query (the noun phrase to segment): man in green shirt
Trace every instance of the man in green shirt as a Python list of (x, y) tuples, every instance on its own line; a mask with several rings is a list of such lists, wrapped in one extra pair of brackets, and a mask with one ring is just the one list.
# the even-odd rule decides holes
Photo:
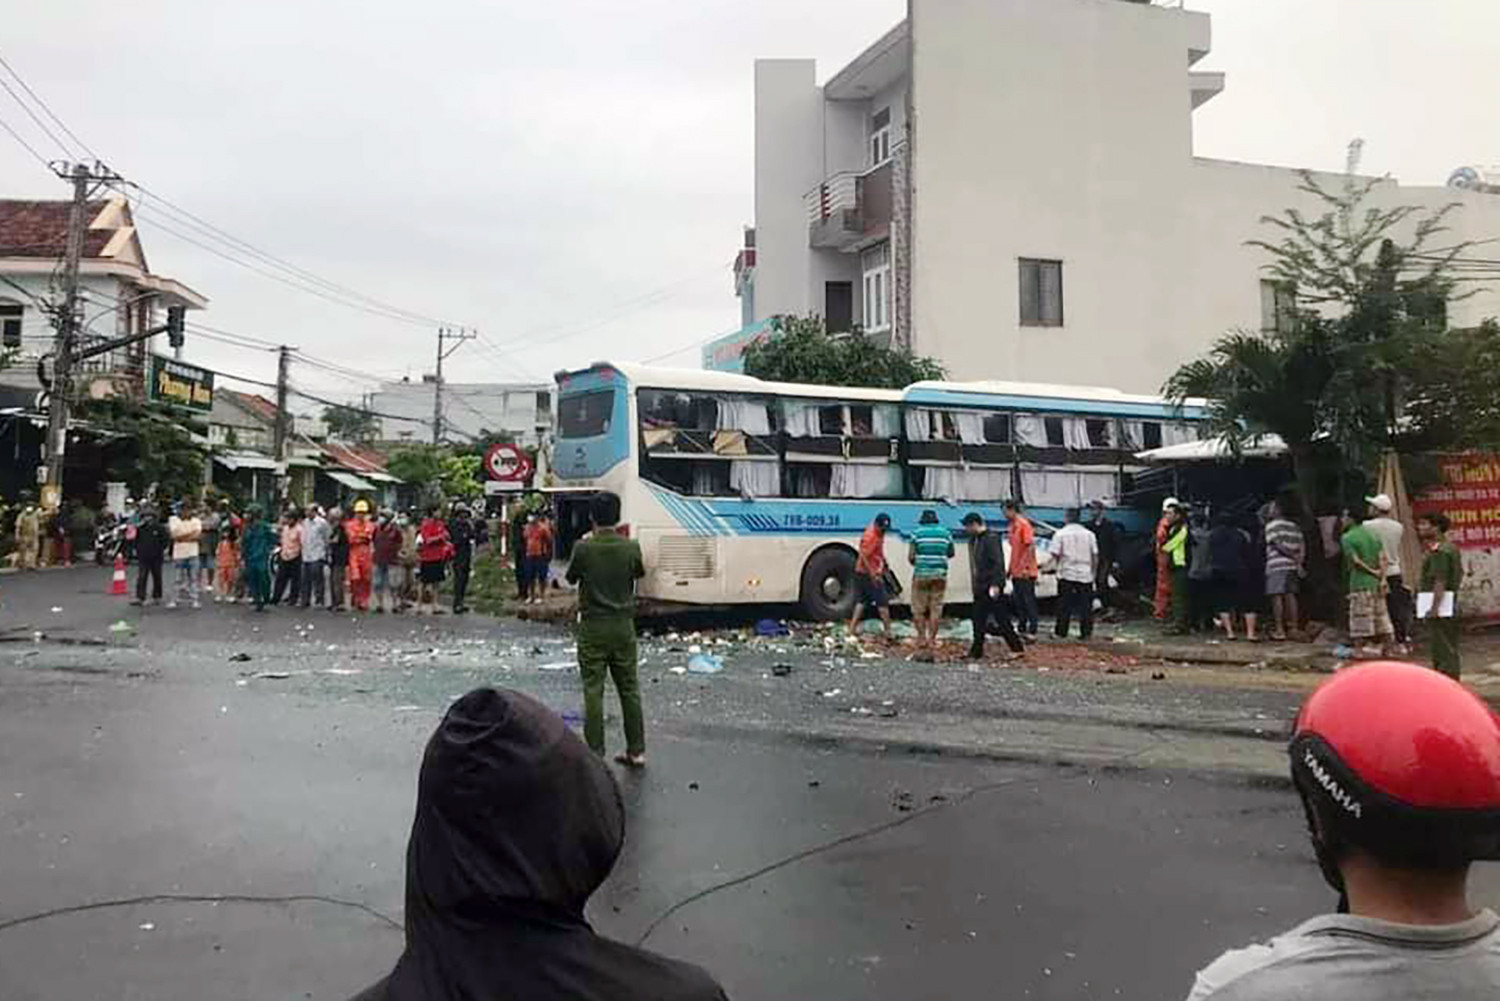
[(1341, 539), (1348, 607), (1349, 632), (1351, 644), (1366, 644), (1378, 639), (1379, 651), (1372, 648), (1362, 651), (1367, 654), (1389, 655), (1393, 629), (1384, 599), (1386, 583), (1386, 558), (1381, 540), (1364, 525), (1349, 518)]
[(635, 582), (645, 574), (640, 546), (616, 531), (620, 516), (620, 501), (617, 495), (605, 493), (594, 496), (590, 506), (593, 533), (575, 546), (566, 579), (578, 585), (580, 618), (577, 637), (578, 656), (584, 692), (585, 739), (595, 754), (605, 754), (603, 694), (606, 673), (613, 679), (620, 702), (627, 748), (616, 760), (633, 768), (645, 765), (644, 727), (637, 673), (638, 660), (635, 621)]
[[(1417, 521), (1417, 531), (1425, 550), (1419, 584), (1420, 592), (1432, 594), (1431, 606), (1425, 617), (1425, 625), (1430, 644), (1432, 664), (1434, 669), (1456, 680), (1460, 678), (1461, 664), (1459, 649), (1460, 632), (1456, 601), (1463, 574), (1461, 556), (1456, 546), (1446, 538), (1450, 520), (1441, 513), (1423, 514)], [(1439, 613), (1449, 593), (1455, 603), (1452, 615), (1443, 616)]]
[(951, 531), (942, 525), (936, 511), (929, 508), (920, 514), (919, 525), (910, 538), (908, 557), (913, 567), (912, 611), (916, 633), (916, 647), (915, 660), (929, 662), (935, 660), (937, 635), (943, 612), (949, 561), (955, 553)]

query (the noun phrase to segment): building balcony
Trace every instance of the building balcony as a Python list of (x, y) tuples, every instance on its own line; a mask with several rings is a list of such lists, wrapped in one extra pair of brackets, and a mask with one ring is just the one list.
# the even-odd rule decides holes
[(892, 205), (892, 160), (862, 172), (843, 172), (833, 175), (806, 194), (804, 200), (809, 222), (809, 242), (814, 249), (830, 249), (845, 253), (855, 253), (889, 237)]

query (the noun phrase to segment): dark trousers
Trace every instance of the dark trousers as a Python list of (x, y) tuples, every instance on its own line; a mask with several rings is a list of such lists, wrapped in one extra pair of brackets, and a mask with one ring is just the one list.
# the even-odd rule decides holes
[(301, 564), (301, 602), (303, 606), (323, 606), (325, 586), (325, 562), (321, 560), (304, 560)]
[(1012, 652), (1018, 653), (1024, 651), (1024, 645), (1012, 623), (1012, 605), (1003, 593), (997, 598), (991, 598), (983, 585), (977, 587), (971, 611), (973, 633), (970, 654), (975, 657), (982, 654), (986, 636), (991, 634), (1000, 636)]
[(456, 612), (465, 608), (466, 595), (471, 571), (471, 562), (464, 560), (454, 560), (452, 564), (453, 576), (453, 607)]
[(1038, 620), (1039, 612), (1036, 594), (1036, 578), (1019, 578), (1012, 579), (1013, 595), (1018, 622), (1019, 631), (1035, 637), (1039, 629)]
[(300, 558), (292, 560), (283, 560), (278, 563), (271, 603), (275, 605), (280, 603), (283, 597), (289, 595), (289, 603), (294, 604), (298, 603), (300, 592), (301, 562)]
[[(1171, 633), (1186, 634), (1191, 631), (1192, 613), (1192, 603), (1191, 592), (1194, 582), (1190, 579), (1187, 567), (1173, 567), (1170, 572), (1171, 602)], [(1202, 589), (1211, 603), (1211, 581), (1201, 581)]]
[(329, 605), (331, 609), (338, 610), (343, 607), (345, 594), (345, 586), (346, 564), (342, 563), (331, 563), (329, 569), (328, 583)]
[(1402, 574), (1387, 576), (1388, 591), (1386, 597), (1386, 604), (1396, 642), (1404, 644), (1410, 642), (1412, 617), (1414, 613), (1413, 598), (1410, 590), (1405, 587)]
[(1188, 613), (1189, 629), (1213, 631), (1217, 615), (1214, 585), (1210, 578), (1194, 578), (1190, 576), (1187, 583), (1188, 601)]
[(1091, 638), (1093, 629), (1093, 588), (1091, 583), (1068, 581), (1059, 581), (1059, 607), (1056, 621), (1055, 634), (1060, 638), (1067, 638), (1072, 619), (1076, 613), (1079, 620), (1081, 638), (1086, 640)]
[(137, 566), (136, 595), (137, 601), (144, 601), (147, 594), (147, 580), (149, 575), (151, 582), (151, 597), (155, 600), (160, 601), (162, 597), (163, 563), (164, 556), (160, 555), (151, 558), (142, 558)]

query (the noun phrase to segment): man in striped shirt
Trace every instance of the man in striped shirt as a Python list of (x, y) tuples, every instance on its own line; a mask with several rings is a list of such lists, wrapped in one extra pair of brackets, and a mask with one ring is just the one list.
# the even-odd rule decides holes
[(911, 538), (909, 546), (909, 560), (913, 567), (912, 610), (916, 634), (916, 660), (930, 662), (935, 659), (937, 631), (943, 612), (949, 560), (954, 556), (954, 549), (951, 532), (941, 524), (936, 511), (929, 508), (921, 514), (918, 526)]
[(1280, 641), (1288, 639), (1288, 630), (1295, 634), (1300, 624), (1298, 593), (1305, 564), (1305, 539), (1300, 527), (1287, 516), (1284, 502), (1278, 500), (1272, 507), (1271, 517), (1264, 529), (1266, 594), (1270, 598), (1274, 619), (1273, 639)]

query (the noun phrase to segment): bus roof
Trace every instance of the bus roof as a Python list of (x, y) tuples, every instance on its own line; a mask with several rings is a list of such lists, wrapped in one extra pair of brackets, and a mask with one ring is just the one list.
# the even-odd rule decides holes
[(607, 368), (617, 370), (638, 388), (670, 389), (716, 393), (739, 393), (790, 397), (898, 403), (902, 400), (902, 390), (892, 390), (763, 381), (743, 374), (696, 369), (664, 367), (600, 361), (584, 370), (557, 373), (558, 382), (570, 375)]
[(995, 409), (1099, 413), (1118, 416), (1202, 418), (1207, 401), (1189, 398), (1180, 410), (1164, 397), (1126, 393), (1112, 388), (1003, 381), (956, 382), (932, 380), (921, 381), (899, 390), (773, 382), (738, 373), (599, 361), (587, 369), (557, 373), (557, 380), (607, 368), (618, 371), (637, 387), (717, 393), (739, 393), (789, 397), (899, 403), (937, 407), (948, 406), (987, 407)]
[(1204, 416), (1205, 400), (1192, 398), (1185, 401), (1180, 409), (1162, 396), (1126, 393), (1113, 388), (1004, 381), (957, 382), (926, 380), (909, 385), (902, 393), (903, 403), (933, 406), (959, 406), (1093, 412), (1135, 416), (1178, 416), (1192, 418)]

